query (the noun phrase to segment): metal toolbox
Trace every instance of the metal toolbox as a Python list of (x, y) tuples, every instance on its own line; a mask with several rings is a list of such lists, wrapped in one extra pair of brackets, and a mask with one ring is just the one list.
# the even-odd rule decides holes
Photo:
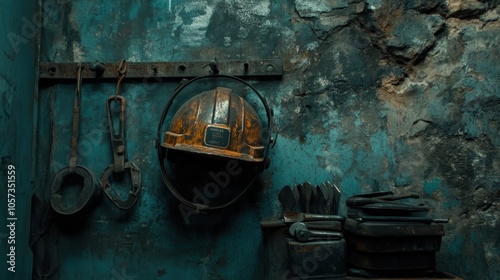
[(351, 219), (347, 219), (344, 225), (344, 233), (347, 244), (347, 262), (352, 266), (372, 270), (399, 270), (422, 269), (433, 269), (435, 266), (435, 252), (439, 251), (444, 230), (443, 225), (432, 223), (396, 222), (361, 222)]
[(383, 253), (378, 253), (364, 252), (348, 248), (347, 253), (347, 259), (348, 263), (364, 269), (375, 270), (397, 270), (420, 269), (431, 269), (435, 267), (435, 252), (405, 252), (401, 253), (397, 252)]

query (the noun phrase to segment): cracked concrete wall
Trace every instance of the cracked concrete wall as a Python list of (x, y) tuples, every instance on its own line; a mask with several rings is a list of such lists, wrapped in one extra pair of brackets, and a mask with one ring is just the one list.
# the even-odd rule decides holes
[[(117, 61), (123, 58), (132, 61), (196, 60), (282, 57), (284, 64), (284, 75), (281, 81), (253, 81), (253, 85), (259, 89), (274, 109), (280, 134), (276, 147), (271, 152), (273, 163), (260, 179), (262, 187), (241, 202), (236, 211), (213, 219), (232, 221), (215, 235), (176, 225), (179, 214), (174, 207), (164, 205), (168, 199), (156, 169), (156, 157), (151, 151), (156, 125), (167, 96), (141, 90), (139, 86), (128, 85), (132, 110), (150, 113), (131, 116), (128, 125), (142, 127), (135, 135), (144, 140), (128, 140), (135, 157), (144, 168), (143, 179), (147, 185), (141, 212), (128, 226), (130, 232), (141, 232), (135, 254), (147, 254), (145, 244), (155, 243), (157, 261), (134, 266), (128, 253), (107, 248), (81, 248), (88, 256), (73, 256), (73, 260), (96, 258), (104, 262), (111, 255), (125, 263), (130, 275), (138, 268), (148, 275), (181, 275), (189, 270), (190, 276), (205, 279), (241, 279), (242, 273), (250, 278), (269, 273), (261, 269), (262, 237), (257, 221), (263, 217), (275, 216), (281, 210), (276, 197), (281, 186), (309, 181), (315, 184), (328, 180), (338, 185), (346, 197), (363, 192), (392, 190), (396, 193), (415, 192), (421, 195), (421, 202), (431, 207), (433, 216), (450, 219), (437, 260), (438, 268), (468, 279), (495, 279), (500, 277), (499, 259), (500, 129), (500, 20), (500, 1), (450, 0), (397, 0), (245, 1), (157, 1), (131, 1), (126, 3), (77, 1), (68, 2), (48, 21), (42, 37), (41, 56), (44, 61)], [(43, 90), (40, 106), (42, 116), (53, 98), (59, 99), (54, 108), (63, 106), (57, 92), (69, 89), (61, 87)], [(49, 125), (41, 121), (38, 141), (45, 144)], [(98, 233), (111, 240), (119, 230), (115, 224), (107, 234), (103, 227)], [(72, 266), (62, 263), (61, 276), (77, 275)], [(103, 114), (87, 115), (87, 121), (101, 122)], [(104, 163), (87, 158), (94, 169), (101, 170)], [(161, 85), (155, 91), (171, 92), (175, 85)], [(112, 92), (113, 86), (94, 86), (92, 90)], [(101, 108), (98, 95), (91, 106), (97, 113)], [(39, 150), (39, 159), (47, 162), (50, 156)], [(92, 243), (91, 235), (82, 234), (82, 241)], [(186, 264), (181, 268), (176, 266), (172, 256)], [(39, 173), (48, 175), (51, 171), (39, 166)], [(186, 235), (192, 238), (192, 244), (183, 243)], [(109, 153), (96, 148), (94, 153)], [(243, 267), (240, 272), (230, 267)]]
[[(438, 267), (469, 279), (494, 279), (499, 277), (499, 246), (498, 229), (500, 168), (499, 141), (500, 92), (497, 85), (500, 79), (499, 52), (500, 27), (498, 1), (375, 1), (357, 2), (351, 1), (340, 9), (331, 9), (305, 1), (295, 1), (295, 7), (302, 20), (309, 24), (317, 36), (318, 48), (309, 56), (314, 62), (303, 68), (304, 77), (296, 94), (300, 98), (291, 98), (293, 112), (301, 116), (282, 127), (292, 129), (299, 126), (304, 136), (315, 132), (313, 128), (320, 127), (318, 134), (340, 135), (339, 139), (332, 139), (331, 145), (346, 146), (351, 158), (332, 156), (321, 158), (323, 166), (350, 166), (335, 171), (336, 180), (344, 190), (355, 187), (358, 191), (387, 190), (402, 192), (412, 191), (422, 194), (424, 203), (432, 207), (434, 215), (451, 218), (438, 260)], [(332, 5), (336, 7), (340, 1), (321, 1)], [(314, 121), (314, 117), (326, 115), (330, 118)], [(352, 172), (356, 175), (349, 179), (346, 175)], [(335, 155), (346, 153), (340, 149)], [(339, 163), (345, 159), (351, 164)]]

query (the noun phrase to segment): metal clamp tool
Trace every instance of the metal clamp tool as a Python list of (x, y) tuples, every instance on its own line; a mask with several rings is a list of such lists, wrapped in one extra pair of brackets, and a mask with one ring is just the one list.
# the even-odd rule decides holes
[[(141, 171), (134, 163), (127, 161), (126, 142), (125, 138), (126, 106), (126, 101), (124, 97), (119, 95), (119, 89), (121, 81), (125, 75), (126, 69), (126, 63), (123, 59), (118, 70), (119, 78), (115, 95), (109, 97), (106, 102), (107, 115), (109, 128), (111, 139), (111, 143), (113, 155), (113, 163), (106, 168), (100, 179), (100, 186), (116, 206), (122, 209), (129, 209), (136, 203), (139, 192), (141, 188)], [(124, 171), (129, 169), (131, 178), (131, 187), (127, 199), (122, 200), (116, 191), (112, 187), (109, 178), (111, 174), (113, 174), (113, 178), (120, 181), (123, 180)], [(119, 130), (116, 134), (112, 113), (111, 104), (114, 102), (120, 102)]]
[[(84, 209), (90, 207), (100, 196), (100, 189), (95, 187), (95, 180), (93, 174), (86, 168), (77, 164), (78, 149), (77, 151), (79, 130), (81, 95), (81, 88), (83, 73), (83, 67), (79, 63), (77, 73), (77, 83), (74, 100), (73, 111), (72, 135), (70, 143), (70, 158), (68, 166), (60, 170), (54, 175), (51, 186), (51, 195), (50, 199), (52, 208), (58, 213), (64, 215), (71, 215), (80, 212)], [(81, 182), (83, 186), (77, 198), (71, 205), (67, 205), (63, 202), (62, 191), (63, 185), (68, 182)], [(76, 179), (80, 177), (81, 180)]]
[(296, 222), (289, 227), (289, 231), (290, 235), (294, 236), (297, 240), (302, 241), (307, 241), (312, 238), (325, 239), (335, 240), (339, 240), (343, 238), (343, 234), (341, 232), (333, 231), (313, 231), (309, 230), (305, 223), (300, 222)]

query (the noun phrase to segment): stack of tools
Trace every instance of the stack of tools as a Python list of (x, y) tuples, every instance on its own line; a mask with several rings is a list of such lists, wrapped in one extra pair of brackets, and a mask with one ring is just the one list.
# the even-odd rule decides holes
[(435, 252), (439, 251), (442, 238), (444, 231), (442, 223), (447, 223), (448, 219), (434, 219), (426, 216), (429, 210), (427, 207), (399, 202), (402, 199), (419, 198), (418, 194), (395, 195), (391, 192), (377, 192), (352, 196), (347, 199), (347, 219), (344, 225), (344, 232), (347, 243), (347, 261), (349, 265), (350, 274), (367, 277), (413, 277), (420, 276), (427, 277), (435, 274)]
[(345, 242), (342, 232), (342, 224), (346, 218), (337, 215), (341, 192), (335, 185), (327, 182), (314, 186), (307, 182), (292, 187), (288, 186), (283, 187), (279, 193), (278, 198), (284, 210), (282, 219), (265, 220), (261, 222), (261, 228), (278, 227), (288, 227), (288, 232), (290, 236), (286, 238), (286, 245), (288, 249), (289, 270), (287, 279), (309, 279), (326, 278), (331, 279), (344, 278), (346, 274), (345, 251)]

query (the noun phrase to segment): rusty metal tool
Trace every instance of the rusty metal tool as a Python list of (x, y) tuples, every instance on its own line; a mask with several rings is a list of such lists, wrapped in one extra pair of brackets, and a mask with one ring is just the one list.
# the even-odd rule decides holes
[[(111, 138), (111, 144), (113, 155), (113, 163), (108, 166), (103, 173), (100, 179), (100, 185), (106, 194), (117, 207), (123, 209), (129, 209), (136, 203), (139, 192), (141, 188), (141, 171), (134, 163), (127, 160), (126, 141), (125, 137), (126, 107), (126, 101), (124, 97), (118, 94), (121, 82), (125, 75), (126, 71), (126, 63), (123, 59), (118, 70), (119, 76), (117, 85), (115, 95), (109, 97), (106, 101), (106, 105), (109, 130)], [(122, 181), (125, 170), (129, 170), (131, 175), (131, 186), (128, 196), (125, 200), (121, 199), (117, 192), (112, 187), (109, 178), (111, 174), (113, 174), (113, 178), (119, 181)], [(115, 130), (111, 107), (112, 102), (120, 102), (120, 109), (118, 133)]]
[(298, 193), (299, 191), (300, 200), (301, 210), (306, 213), (310, 213), (311, 190), (310, 185), (311, 184), (304, 184), (306, 183), (297, 185)]
[(311, 209), (312, 191), (312, 185), (308, 182), (306, 182), (302, 184), (302, 187), (303, 193), (305, 197), (305, 205), (306, 209), (304, 209), (305, 213), (311, 213)]
[(402, 195), (392, 196), (394, 195), (388, 196), (384, 196), (373, 198), (359, 197), (355, 197), (357, 196), (350, 197), (346, 200), (346, 204), (350, 206), (359, 206), (376, 203), (382, 203), (404, 199), (411, 198), (417, 198), (421, 197), (417, 194), (415, 193), (411, 193), (409, 194)]
[(318, 213), (319, 214), (329, 214), (327, 206), (328, 192), (323, 186), (324, 185), (317, 185), (319, 186), (315, 186), (318, 199), (317, 205)]
[(306, 224), (309, 229), (325, 230), (334, 231), (342, 231), (342, 222), (340, 221), (311, 221), (307, 222), (303, 222)]
[[(342, 229), (342, 221), (307, 221), (309, 222), (304, 222), (310, 229), (329, 230), (337, 231), (341, 231)], [(286, 223), (284, 219), (271, 219), (267, 220), (262, 220), (260, 223), (261, 228), (269, 228), (282, 227), (289, 226), (294, 221), (287, 222)]]
[[(100, 197), (100, 189), (95, 187), (95, 181), (94, 176), (89, 169), (77, 164), (79, 127), (81, 106), (81, 90), (84, 68), (81, 64), (78, 64), (77, 73), (77, 84), (74, 98), (73, 113), (72, 134), (70, 144), (70, 158), (68, 166), (58, 171), (52, 179), (50, 200), (52, 208), (58, 213), (64, 215), (73, 215), (91, 207)], [(77, 182), (82, 181), (82, 189), (71, 205), (63, 204), (62, 189), (65, 182)], [(81, 180), (75, 179), (80, 176)]]
[(409, 198), (415, 198), (417, 199), (421, 197), (416, 193), (407, 193), (409, 194), (399, 195), (393, 195), (378, 197), (377, 197), (373, 199), (378, 199), (386, 201), (392, 201), (404, 199)]
[(400, 214), (414, 212), (428, 212), (429, 208), (424, 206), (414, 205), (402, 203), (394, 202), (378, 202), (364, 205), (356, 206), (349, 206), (354, 209), (354, 208), (361, 209), (365, 211), (371, 211), (372, 213), (377, 212), (379, 213), (384, 212), (390, 212), (389, 216), (390, 215)]
[[(330, 186), (325, 183), (322, 183), (321, 185), (323, 189), (327, 199), (326, 204), (326, 213), (324, 214), (333, 214), (334, 194), (334, 190)], [(336, 213), (334, 214), (339, 214), (337, 213)]]
[(327, 181), (326, 184), (328, 186), (333, 190), (333, 208), (332, 213), (336, 215), (338, 214), (340, 200), (341, 196), (341, 192), (339, 188), (334, 184)]
[(397, 216), (376, 216), (366, 215), (368, 216), (356, 217), (351, 217), (349, 218), (359, 222), (407, 222), (428, 223), (448, 223), (449, 220), (445, 218), (437, 218), (419, 217)]
[(311, 238), (325, 239), (338, 240), (342, 238), (343, 238), (343, 234), (339, 232), (331, 231), (313, 231), (309, 230), (305, 223), (300, 222), (296, 222), (289, 227), (289, 231), (290, 235), (294, 236), (297, 240), (302, 241), (307, 241)]
[[(310, 207), (310, 213), (316, 214), (320, 214), (318, 212), (319, 200), (320, 200), (318, 196), (317, 190), (315, 185), (310, 185), (311, 193), (311, 197), (310, 204), (309, 209)], [(307, 182), (306, 184), (308, 184)]]
[[(140, 81), (151, 78), (169, 79), (192, 78), (205, 75), (211, 75), (215, 74), (212, 67), (204, 67), (214, 63), (212, 61), (188, 60), (187, 61), (149, 62), (128, 62), (128, 69), (126, 79), (135, 79)], [(223, 59), (217, 61), (217, 70), (221, 73), (248, 78), (249, 77), (278, 77), (283, 75), (283, 59), (252, 59), (246, 58), (233, 60)], [(55, 80), (66, 80), (75, 78), (72, 71), (77, 67), (75, 62), (64, 63), (54, 62), (39, 62), (40, 80), (47, 82)], [(116, 78), (115, 71), (116, 67), (120, 62), (115, 61), (106, 63), (98, 62), (82, 62), (84, 66), (93, 70), (85, 74), (84, 79), (91, 80), (105, 81), (108, 82)]]
[(296, 199), (292, 189), (290, 186), (286, 185), (280, 191), (278, 195), (278, 199), (283, 207), (284, 211), (292, 211), (296, 203)]
[(315, 214), (298, 212), (290, 211), (284, 211), (283, 215), (285, 222), (294, 222), (315, 221), (341, 221), (341, 222), (345, 221), (345, 217), (340, 216), (336, 215), (327, 215)]
[(271, 219), (261, 220), (260, 224), (262, 228), (279, 227), (285, 226), (288, 224), (296, 222), (303, 222), (310, 223), (314, 227), (320, 228), (335, 227), (339, 227), (340, 222), (340, 229), (342, 226), (341, 224), (345, 221), (346, 217), (335, 215), (326, 215), (318, 214), (306, 213), (291, 211), (283, 211), (283, 219)]
[(360, 194), (354, 195), (351, 197), (361, 197), (370, 198), (381, 197), (386, 196), (393, 195), (393, 192), (391, 191), (383, 191), (379, 192), (375, 192)]
[(292, 190), (295, 198), (296, 204), (296, 205), (299, 204), (300, 200), (300, 196), (297, 185), (293, 185), (295, 186), (291, 187)]

